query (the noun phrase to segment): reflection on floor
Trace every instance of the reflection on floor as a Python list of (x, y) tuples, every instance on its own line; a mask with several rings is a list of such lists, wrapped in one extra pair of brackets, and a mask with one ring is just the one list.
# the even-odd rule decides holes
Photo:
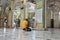
[(13, 29), (0, 29), (0, 40), (60, 40), (60, 29), (51, 29), (48, 31), (40, 31), (34, 30), (30, 32), (26, 32), (21, 29), (17, 29), (15, 28)]

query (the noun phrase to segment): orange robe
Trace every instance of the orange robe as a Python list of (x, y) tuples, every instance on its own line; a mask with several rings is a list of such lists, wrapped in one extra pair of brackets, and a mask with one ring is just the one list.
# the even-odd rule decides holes
[(28, 27), (28, 21), (24, 20), (22, 23), (22, 27), (23, 29)]

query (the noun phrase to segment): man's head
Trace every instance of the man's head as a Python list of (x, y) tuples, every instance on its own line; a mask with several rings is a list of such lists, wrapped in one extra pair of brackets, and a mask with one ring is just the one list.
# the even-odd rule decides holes
[(27, 21), (28, 21), (28, 19), (24, 19)]

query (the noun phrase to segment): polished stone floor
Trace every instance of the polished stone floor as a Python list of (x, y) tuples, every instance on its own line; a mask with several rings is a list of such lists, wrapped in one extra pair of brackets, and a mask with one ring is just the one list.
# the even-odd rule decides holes
[(13, 28), (15, 29), (11, 29), (1, 28), (0, 31), (0, 40), (60, 40), (60, 29), (49, 29), (48, 31), (38, 30), (33, 30), (30, 32), (26, 32), (21, 29), (17, 28), (19, 29)]

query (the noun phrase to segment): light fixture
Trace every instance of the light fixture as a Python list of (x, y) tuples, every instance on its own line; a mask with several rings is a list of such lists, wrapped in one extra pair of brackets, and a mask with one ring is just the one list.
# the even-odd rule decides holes
[(11, 10), (10, 6), (9, 9), (10, 10)]
[(1, 12), (1, 8), (0, 6), (0, 10)]

